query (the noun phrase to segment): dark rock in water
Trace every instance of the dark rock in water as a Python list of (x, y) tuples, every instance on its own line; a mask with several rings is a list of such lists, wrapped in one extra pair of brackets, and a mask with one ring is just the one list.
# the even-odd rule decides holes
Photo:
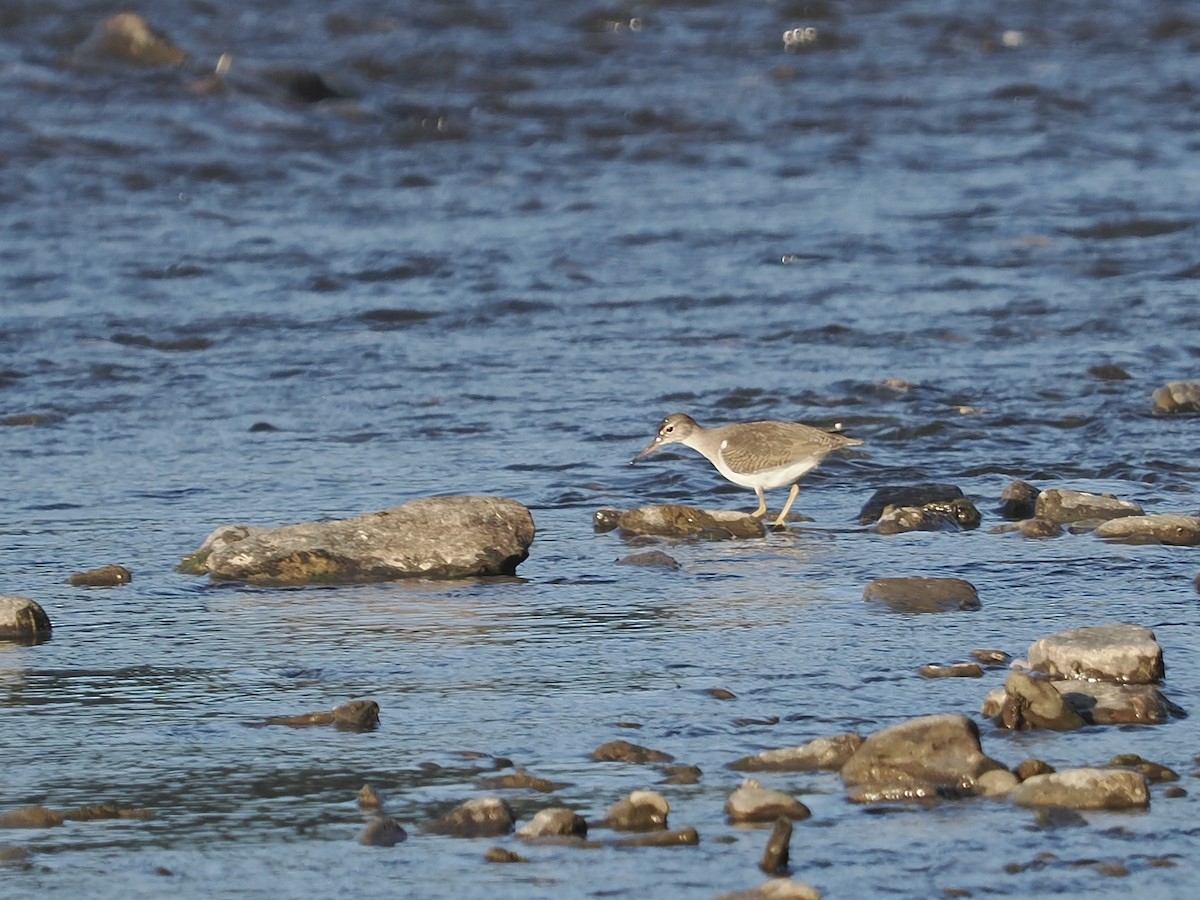
[(500, 847), (491, 847), (485, 854), (485, 861), (492, 863), (527, 863), (528, 859), (513, 851)]
[(1142, 544), (1160, 544), (1174, 546), (1200, 546), (1200, 517), (1168, 514), (1153, 515), (1132, 515), (1106, 521), (1099, 524), (1093, 532), (1097, 537), (1118, 542)]
[(1154, 391), (1151, 398), (1152, 405), (1155, 412), (1164, 413), (1195, 413), (1200, 412), (1200, 382), (1180, 382), (1170, 382)]
[(569, 787), (571, 784), (553, 782), (546, 779), (531, 775), (524, 771), (519, 771), (514, 773), (481, 779), (476, 785), (481, 790), (503, 790), (507, 789), (524, 790), (530, 790), (545, 793), (551, 793)]
[(1062, 526), (1058, 523), (1046, 518), (1034, 517), (1018, 521), (1014, 527), (1024, 537), (1033, 540), (1060, 537), (1064, 532)]
[(664, 552), (657, 550), (649, 550), (631, 554), (616, 561), (618, 565), (630, 565), (646, 567), (660, 567), (673, 570), (681, 568), (679, 562)]
[(1010, 797), (1017, 805), (1031, 807), (1056, 807), (1072, 809), (1147, 809), (1150, 802), (1149, 791), (1144, 777), (1139, 772), (1123, 769), (1079, 768), (1032, 776), (1021, 782), (1011, 793)]
[(359, 843), (366, 846), (390, 847), (407, 840), (407, 832), (395, 819), (389, 816), (375, 816), (367, 824), (357, 839)]
[(725, 807), (728, 820), (733, 823), (759, 823), (772, 822), (782, 817), (793, 820), (804, 820), (811, 817), (811, 812), (807, 806), (790, 795), (778, 790), (768, 789), (755, 779), (747, 779), (728, 796)]
[(623, 838), (613, 842), (614, 846), (627, 848), (638, 847), (659, 847), (694, 846), (699, 844), (699, 835), (695, 827), (688, 827), (680, 830), (651, 832)]
[(704, 510), (693, 507), (674, 505), (658, 505), (632, 509), (621, 512), (618, 519), (617, 526), (624, 536), (654, 536), (680, 538), (697, 538), (710, 540), (761, 537), (765, 534), (763, 522), (746, 513), (726, 510)]
[(1099, 364), (1089, 367), (1088, 374), (1092, 377), (1100, 380), (1111, 381), (1130, 380), (1132, 377), (1127, 370), (1118, 365), (1112, 364)]
[(1034, 809), (1035, 821), (1039, 829), (1051, 829), (1075, 827), (1086, 827), (1087, 821), (1083, 816), (1073, 810), (1051, 806), (1045, 806)]
[(982, 678), (984, 669), (977, 663), (957, 663), (948, 665), (936, 664), (928, 664), (920, 668), (919, 673), (921, 677), (930, 679), (941, 678)]
[(1018, 480), (1011, 483), (1003, 489), (1000, 499), (999, 512), (1005, 519), (1016, 520), (1032, 518), (1035, 514), (1037, 498), (1041, 490), (1030, 483)]
[(1062, 524), (1087, 521), (1115, 519), (1123, 516), (1142, 515), (1144, 509), (1135, 503), (1121, 500), (1111, 495), (1101, 495), (1064, 489), (1048, 489), (1039, 493), (1036, 504), (1036, 517)]
[(73, 575), (67, 580), (73, 586), (103, 587), (123, 585), (131, 582), (131, 573), (125, 567), (117, 565), (107, 565), (102, 567)]
[(763, 857), (759, 864), (760, 868), (769, 875), (779, 875), (784, 874), (788, 871), (790, 850), (789, 845), (793, 830), (793, 824), (788, 818), (782, 817), (776, 820), (766, 846)]
[[(1149, 725), (1166, 723), (1173, 717), (1182, 717), (1186, 713), (1170, 702), (1154, 685), (1140, 684), (1117, 684), (1105, 682), (1070, 679), (1046, 682), (1087, 725)], [(982, 713), (985, 718), (997, 719), (1002, 717), (1010, 697), (1004, 688), (988, 692), (982, 707)]]
[(468, 800), (456, 807), (443, 817), (429, 824), (426, 828), (428, 832), (458, 837), (498, 836), (510, 833), (513, 829), (515, 820), (512, 810), (503, 799), (494, 797), (486, 797)]
[(1161, 681), (1165, 672), (1162, 649), (1150, 628), (1129, 624), (1116, 624), (1072, 629), (1039, 639), (1029, 648), (1028, 659), (1034, 669), (1058, 678), (1097, 679), (1132, 684), (1147, 684)]
[(764, 751), (753, 756), (744, 757), (729, 764), (729, 768), (738, 771), (796, 772), (826, 770), (838, 771), (862, 744), (864, 739), (861, 735), (851, 732), (817, 738), (802, 746)]
[(27, 598), (16, 596), (0, 596), (0, 640), (34, 644), (49, 640), (52, 630), (51, 623), (43, 608), (36, 602)]
[(663, 770), (665, 777), (662, 782), (663, 784), (684, 785), (698, 784), (703, 773), (699, 766), (679, 765), (668, 766)]
[(143, 17), (135, 13), (125, 12), (110, 17), (97, 24), (88, 37), (76, 49), (76, 54), (79, 59), (106, 60), (148, 67), (172, 67), (181, 65), (187, 59), (187, 54), (175, 46), (166, 38), (154, 31)]
[(665, 797), (655, 791), (636, 790), (612, 806), (600, 826), (619, 831), (659, 831), (666, 830), (670, 807)]
[(962, 490), (955, 486), (935, 483), (925, 483), (908, 486), (889, 486), (878, 489), (861, 509), (857, 519), (862, 524), (871, 524), (878, 520), (886, 507), (920, 507), (930, 503), (947, 503), (964, 496)]
[(1110, 760), (1106, 767), (1131, 769), (1139, 772), (1146, 778), (1147, 782), (1153, 784), (1179, 781), (1180, 777), (1177, 772), (1164, 765), (1147, 760), (1136, 754), (1119, 754)]
[(560, 807), (541, 810), (527, 823), (516, 832), (518, 837), (529, 839), (548, 837), (586, 837), (588, 829), (586, 820), (572, 809)]
[(178, 570), (191, 574), (208, 574), (215, 579), (274, 586), (381, 581), (412, 577), (447, 578), (514, 574), (518, 565), (526, 559), (536, 530), (529, 509), (513, 500), (494, 497), (449, 496), (419, 499), (382, 511), (350, 519), (267, 528), (238, 525), (224, 526), (211, 534), (197, 551), (182, 560)]
[(251, 433), (256, 433), (275, 432), (279, 430), (277, 427), (266, 421), (260, 421), (252, 424), (248, 430)]
[(617, 740), (603, 744), (592, 753), (592, 760), (600, 762), (614, 761), (641, 764), (674, 762), (672, 755), (622, 740)]
[(864, 599), (884, 602), (897, 611), (919, 613), (932, 613), (962, 610), (978, 610), (981, 606), (976, 588), (968, 581), (956, 578), (914, 577), (889, 577), (873, 579), (864, 589), (863, 595)]
[(997, 719), (999, 724), (1006, 728), (1015, 730), (1044, 729), (1065, 731), (1080, 728), (1086, 724), (1083, 719), (1051, 684), (1033, 678), (1021, 672), (1012, 672), (1005, 682), (1005, 699)]
[(1023, 781), (1035, 775), (1048, 774), (1055, 771), (1054, 767), (1043, 761), (1035, 758), (1030, 758), (1023, 761), (1011, 771), (1019, 780)]
[(43, 828), (61, 825), (65, 819), (62, 814), (40, 806), (28, 806), (0, 814), (0, 828)]
[(288, 95), (292, 100), (303, 103), (315, 103), (331, 99), (340, 99), (343, 95), (329, 86), (323, 77), (317, 73), (309, 71), (301, 71), (290, 75), (286, 80), (286, 87)]
[(715, 699), (723, 701), (730, 701), (736, 699), (736, 695), (732, 692), (726, 689), (713, 687), (706, 690), (705, 693)]
[(295, 728), (322, 725), (335, 725), (338, 729), (345, 730), (367, 731), (376, 728), (379, 723), (379, 705), (373, 700), (354, 700), (326, 712), (317, 712), (288, 716), (278, 716), (267, 718), (265, 725), (281, 725)]
[(984, 648), (972, 650), (969, 655), (983, 666), (990, 667), (994, 667), (1007, 665), (1011, 657), (1006, 651), (996, 649)]
[(598, 533), (607, 533), (617, 528), (621, 515), (621, 511), (611, 508), (602, 508), (593, 513), (593, 529)]
[(904, 533), (914, 531), (955, 531), (979, 527), (981, 516), (971, 500), (964, 498), (958, 498), (950, 501), (930, 503), (920, 506), (886, 506), (876, 525), (878, 532), (884, 535)]
[(977, 725), (966, 716), (948, 714), (922, 717), (904, 722), (872, 734), (841, 769), (841, 776), (845, 786), (926, 784), (959, 789), (970, 786), (986, 771), (1007, 768), (982, 752)]

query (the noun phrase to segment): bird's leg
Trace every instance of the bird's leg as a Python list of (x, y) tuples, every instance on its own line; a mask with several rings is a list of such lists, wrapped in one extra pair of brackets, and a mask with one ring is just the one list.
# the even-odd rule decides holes
[(779, 528), (784, 526), (786, 517), (790, 509), (797, 497), (800, 489), (798, 483), (792, 485), (788, 498), (781, 512), (774, 523), (774, 527)]
[(759, 504), (757, 510), (751, 514), (752, 517), (760, 519), (764, 517), (767, 511), (767, 502), (766, 504), (764, 489), (755, 487), (755, 489)]

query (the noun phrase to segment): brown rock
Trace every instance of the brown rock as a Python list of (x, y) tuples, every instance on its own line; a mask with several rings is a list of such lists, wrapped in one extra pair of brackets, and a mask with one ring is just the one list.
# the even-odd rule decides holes
[(983, 668), (977, 663), (958, 663), (949, 665), (935, 664), (927, 664), (918, 671), (920, 676), (927, 679), (956, 677), (977, 678), (983, 677)]
[(1090, 521), (1108, 520), (1131, 515), (1143, 515), (1143, 509), (1138, 504), (1118, 499), (1111, 495), (1101, 495), (1064, 489), (1051, 489), (1040, 492), (1036, 504), (1036, 516), (1060, 524)]
[(499, 847), (492, 847), (485, 853), (485, 860), (490, 863), (527, 863), (528, 859), (508, 849)]
[(948, 714), (929, 716), (910, 720), (875, 733), (867, 739), (841, 770), (841, 777), (846, 786), (922, 783), (968, 789), (983, 772), (1005, 766), (982, 753), (977, 725), (966, 716)]
[(1014, 520), (1028, 519), (1034, 516), (1036, 507), (1036, 502), (1040, 489), (1027, 482), (1018, 480), (1005, 487), (1001, 493), (999, 511), (1005, 519)]
[(373, 816), (359, 835), (358, 842), (364, 846), (390, 847), (407, 840), (407, 832), (395, 819), (389, 816)]
[(889, 535), (917, 531), (955, 531), (979, 527), (981, 516), (972, 502), (964, 497), (945, 502), (929, 503), (919, 507), (911, 506), (890, 506), (885, 508), (876, 525), (879, 535)]
[(1031, 646), (1028, 653), (1029, 662), (1034, 669), (1057, 677), (1085, 679), (1096, 678), (1123, 683), (1150, 683), (1160, 681), (1165, 673), (1161, 648), (1150, 629), (1130, 624), (1117, 624), (1072, 629), (1040, 639)]
[(805, 804), (783, 792), (766, 788), (754, 779), (747, 779), (727, 798), (725, 809), (729, 821), (735, 823), (757, 823), (772, 822), (781, 817), (793, 820), (803, 820), (811, 817), (811, 812)]
[(772, 876), (786, 874), (789, 866), (790, 842), (793, 830), (792, 821), (785, 816), (776, 820), (759, 866), (763, 871)]
[(1140, 773), (1124, 769), (1079, 768), (1063, 770), (1050, 774), (1032, 776), (1019, 784), (1011, 793), (1011, 798), (1016, 805), (1033, 807), (1048, 806), (1076, 809), (1146, 809), (1149, 805), (1149, 792), (1145, 779)]
[(1151, 784), (1179, 781), (1180, 775), (1176, 771), (1164, 765), (1147, 760), (1136, 754), (1121, 754), (1112, 758), (1106, 767), (1130, 769), (1139, 773)]
[(1140, 544), (1160, 544), (1174, 546), (1200, 546), (1200, 517), (1184, 515), (1161, 514), (1127, 516), (1100, 523), (1093, 533), (1100, 538), (1117, 542)]
[(636, 790), (612, 806), (600, 826), (620, 831), (636, 831), (640, 832), (666, 830), (670, 807), (665, 797), (655, 791)]
[(772, 878), (757, 888), (717, 896), (717, 900), (821, 900), (821, 894), (817, 889), (807, 884), (788, 878)]
[(651, 832), (623, 838), (613, 842), (614, 846), (623, 847), (659, 847), (694, 846), (699, 843), (699, 836), (697, 830), (693, 827), (688, 827), (683, 829), (672, 831)]
[(359, 731), (372, 730), (379, 725), (379, 705), (373, 700), (354, 700), (326, 712), (316, 712), (287, 716), (268, 717), (266, 725), (281, 725), (295, 728), (319, 725), (333, 725), (342, 730), (355, 730)]
[(616, 561), (618, 565), (630, 565), (642, 567), (656, 567), (676, 570), (680, 568), (679, 562), (661, 550), (649, 550), (630, 554)]
[(1152, 406), (1155, 412), (1164, 413), (1193, 413), (1200, 412), (1200, 382), (1190, 382), (1178, 381), (1169, 383), (1155, 390), (1151, 398)]
[(131, 573), (125, 567), (117, 565), (107, 565), (102, 567), (73, 575), (68, 579), (68, 583), (74, 586), (103, 587), (123, 585), (131, 582)]
[(1011, 659), (1010, 654), (1003, 650), (987, 648), (973, 649), (968, 655), (982, 665), (989, 668), (1007, 665)]
[(923, 613), (963, 610), (978, 610), (980, 606), (977, 590), (971, 583), (959, 578), (908, 577), (875, 578), (865, 586), (863, 594), (864, 599), (884, 602), (897, 611)]
[(275, 586), (382, 581), (413, 577), (450, 578), (514, 574), (518, 565), (525, 560), (536, 529), (528, 509), (515, 501), (496, 497), (447, 496), (418, 499), (390, 509), (350, 519), (259, 529), (242, 525), (226, 526), (212, 533), (197, 551), (182, 560), (179, 570), (191, 574), (209, 574), (212, 578)]
[(77, 49), (78, 56), (85, 59), (108, 60), (148, 67), (173, 67), (181, 65), (188, 56), (164, 37), (152, 29), (143, 17), (135, 13), (126, 12), (114, 15), (97, 24), (90, 35)]
[(801, 746), (764, 751), (756, 755), (742, 758), (731, 763), (728, 767), (736, 771), (748, 771), (791, 772), (825, 770), (838, 771), (863, 743), (864, 738), (856, 733), (844, 733), (835, 735), (817, 738)]
[(1052, 685), (1020, 672), (1012, 672), (1007, 678), (1004, 689), (1006, 696), (997, 722), (1007, 729), (1032, 729), (1073, 730), (1084, 726), (1085, 722)]
[(1035, 775), (1049, 774), (1055, 771), (1054, 767), (1043, 761), (1035, 758), (1031, 758), (1023, 761), (1016, 767), (1012, 771), (1019, 781), (1023, 781)]
[(599, 762), (615, 761), (639, 764), (654, 763), (668, 763), (674, 761), (674, 757), (667, 753), (651, 749), (622, 740), (615, 740), (602, 745), (593, 752), (592, 759)]
[(762, 537), (765, 533), (763, 521), (743, 512), (723, 510), (704, 510), (693, 507), (676, 505), (656, 505), (628, 510), (621, 513), (618, 522), (619, 529), (625, 537), (647, 535), (682, 538), (697, 538), (713, 540)]
[(425, 826), (428, 832), (458, 837), (498, 836), (510, 833), (514, 826), (514, 816), (510, 807), (503, 799), (495, 797), (484, 797), (470, 800), (460, 804), (444, 816)]
[(546, 793), (554, 792), (569, 787), (570, 783), (558, 783), (529, 774), (522, 769), (514, 773), (481, 779), (477, 782), (476, 787), (483, 790), (529, 790)]
[(0, 596), (0, 641), (13, 641), (30, 644), (37, 644), (49, 639), (52, 631), (50, 620), (42, 607), (33, 600), (17, 596)]
[(878, 489), (861, 509), (858, 518), (859, 524), (869, 524), (877, 522), (887, 507), (921, 507), (926, 504), (947, 503), (963, 497), (963, 492), (957, 486), (935, 483), (926, 483), (907, 486), (889, 486)]
[(0, 813), (0, 828), (43, 828), (61, 825), (65, 817), (60, 813), (53, 811), (41, 806), (30, 806), (21, 808), (5, 813)]
[(541, 810), (527, 823), (517, 831), (518, 837), (533, 839), (545, 837), (586, 837), (588, 828), (585, 819), (570, 808), (556, 807)]
[(377, 810), (381, 808), (383, 804), (380, 796), (371, 785), (365, 784), (358, 793), (357, 798), (359, 809), (365, 811)]

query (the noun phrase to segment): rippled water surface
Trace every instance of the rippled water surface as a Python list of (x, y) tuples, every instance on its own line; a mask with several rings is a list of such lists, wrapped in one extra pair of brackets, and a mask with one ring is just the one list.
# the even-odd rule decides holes
[[(1036, 542), (994, 532), (998, 494), (1011, 480), (1113, 493), (1155, 512), (1197, 512), (1197, 419), (1152, 415), (1148, 396), (1165, 381), (1194, 378), (1200, 353), (1197, 255), (1200, 13), (1172, 2), (986, 2), (394, 3), (155, 4), (142, 11), (191, 58), (171, 71), (92, 63), (72, 52), (110, 5), (48, 0), (0, 9), (0, 460), (0, 592), (36, 598), (54, 621), (54, 640), (34, 648), (0, 644), (0, 812), (35, 803), (58, 809), (106, 801), (155, 810), (156, 818), (0, 832), (0, 844), (31, 850), (30, 865), (5, 867), (0, 893), (27, 896), (709, 896), (757, 885), (766, 832), (726, 825), (723, 800), (739, 779), (725, 764), (746, 754), (940, 711), (972, 714), (1004, 674), (924, 682), (915, 670), (990, 645), (1021, 655), (1034, 639), (1061, 628), (1129, 620), (1153, 627), (1165, 651), (1170, 699), (1192, 712), (1200, 683), (1194, 549), (1109, 545), (1083, 534)], [(981, 801), (881, 813), (849, 804), (835, 775), (764, 776), (813, 808), (792, 839), (793, 872), (831, 897), (978, 895), (1185, 896), (1196, 880), (1195, 717), (1155, 727), (1006, 735), (981, 721), (985, 751), (1011, 765), (1033, 755), (1064, 768), (1132, 751), (1180, 770), (1188, 797), (1154, 796), (1148, 814), (1087, 814), (1084, 828), (1039, 828), (1028, 811)], [(272, 524), (354, 515), (437, 493), (501, 493), (531, 507), (539, 535), (516, 580), (279, 591), (216, 586), (174, 572), (175, 563), (224, 522)], [(591, 528), (595, 509), (671, 501), (749, 510), (755, 501), (686, 449), (629, 467), (663, 415), (681, 409), (708, 423), (771, 417), (841, 425), (868, 444), (807, 476), (797, 508), (813, 520), (758, 541), (667, 545), (679, 572), (613, 565), (630, 547)], [(593, 822), (630, 789), (656, 786), (671, 800), (671, 826), (698, 828), (701, 845), (662, 851), (517, 846), (531, 865), (485, 865), (486, 842), (423, 835), (419, 825), (472, 795), (497, 756), (569, 786), (552, 796), (506, 794), (522, 819), (546, 805), (570, 805)], [(883, 537), (856, 527), (856, 512), (877, 487), (920, 481), (958, 484), (985, 512), (979, 531)], [(862, 586), (874, 576), (963, 576), (980, 588), (980, 612), (911, 617), (863, 604)], [(379, 701), (383, 724), (370, 734), (246, 727), (266, 716), (326, 709), (357, 696)], [(592, 749), (618, 737), (666, 751), (704, 771), (698, 786), (663, 786), (655, 768), (590, 762)], [(411, 837), (392, 850), (360, 847), (355, 792), (369, 780)], [(68, 575), (112, 561), (130, 567), (134, 583), (112, 590), (70, 588)], [(219, 91), (199, 89), (222, 52), (233, 62)], [(815, 39), (787, 53), (783, 33), (812, 26)], [(1123, 864), (1127, 877), (1105, 876), (1093, 862)], [(315, 75), (337, 96), (314, 99)]]

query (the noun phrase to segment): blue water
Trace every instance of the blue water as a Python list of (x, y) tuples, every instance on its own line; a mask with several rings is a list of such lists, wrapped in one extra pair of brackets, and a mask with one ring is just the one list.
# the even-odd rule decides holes
[[(1060, 628), (1129, 620), (1154, 628), (1165, 651), (1170, 699), (1191, 711), (1200, 682), (1195, 550), (1107, 545), (1083, 534), (1036, 542), (992, 532), (999, 493), (1013, 479), (1117, 494), (1156, 512), (1197, 512), (1196, 418), (1152, 416), (1149, 394), (1166, 381), (1195, 378), (1200, 350), (1196, 67), (1200, 15), (1165, 3), (673, 3), (285, 2), (261, 10), (184, 0), (143, 12), (192, 58), (178, 72), (85, 64), (71, 53), (112, 7), (52, 0), (0, 10), (0, 229), (0, 592), (35, 598), (54, 621), (54, 640), (34, 648), (0, 644), (0, 812), (37, 802), (56, 809), (106, 801), (155, 810), (156, 818), (0, 832), (0, 844), (29, 849), (30, 866), (5, 868), (0, 893), (16, 896), (709, 896), (757, 885), (766, 832), (726, 825), (723, 800), (740, 779), (724, 765), (746, 754), (934, 712), (977, 714), (984, 694), (1004, 679), (922, 681), (916, 668), (994, 646), (1015, 653)], [(1031, 815), (1002, 803), (964, 802), (879, 816), (848, 803), (835, 775), (763, 777), (814, 809), (792, 838), (793, 873), (833, 897), (981, 894), (1180, 897), (1195, 883), (1195, 718), (1154, 727), (1008, 735), (983, 722), (984, 750), (1012, 766), (1031, 755), (1066, 768), (1133, 751), (1181, 771), (1186, 798), (1154, 797), (1146, 815), (1086, 814), (1086, 828), (1036, 829)], [(213, 528), (232, 521), (266, 525), (354, 515), (440, 492), (505, 494), (532, 508), (539, 534), (516, 580), (271, 591), (212, 585), (173, 571)], [(842, 426), (868, 444), (807, 476), (796, 508), (813, 520), (759, 541), (667, 545), (679, 572), (614, 565), (631, 547), (591, 528), (595, 509), (672, 501), (751, 510), (755, 499), (686, 450), (627, 465), (673, 410), (710, 424), (769, 416)], [(671, 801), (670, 825), (700, 830), (698, 848), (594, 851), (426, 836), (420, 825), (478, 790), (496, 756), (571, 786), (550, 797), (506, 794), (523, 820), (545, 805), (570, 805), (594, 822), (628, 790), (657, 786)], [(985, 512), (978, 532), (879, 537), (854, 523), (875, 488), (920, 481), (958, 484)], [(908, 574), (964, 576), (980, 589), (978, 612), (905, 618), (863, 603), (870, 578)], [(379, 701), (383, 724), (371, 734), (246, 727), (266, 716), (326, 709), (357, 696)], [(662, 786), (654, 768), (589, 762), (592, 749), (619, 737), (669, 752), (704, 771), (698, 786)], [(392, 850), (359, 847), (355, 792), (369, 780), (412, 836)], [(121, 589), (72, 589), (68, 575), (113, 561), (135, 574)], [(342, 97), (305, 104), (287, 92), (302, 71), (319, 73)], [(224, 92), (191, 89), (226, 51), (233, 57)], [(485, 865), (493, 842), (518, 849), (531, 865)], [(783, 31), (811, 24), (819, 40), (785, 53)], [(1123, 863), (1129, 877), (1102, 876), (1084, 860)], [(1089, 375), (1101, 364), (1124, 367), (1127, 381)]]

